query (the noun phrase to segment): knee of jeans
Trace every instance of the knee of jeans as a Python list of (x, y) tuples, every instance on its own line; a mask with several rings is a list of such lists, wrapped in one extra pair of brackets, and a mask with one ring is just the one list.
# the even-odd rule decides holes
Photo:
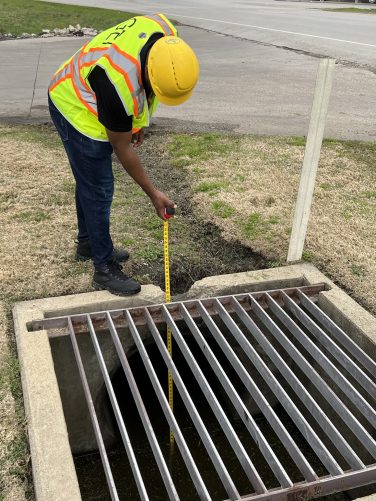
[(114, 190), (114, 185), (110, 183), (106, 184), (104, 184), (96, 187), (92, 190), (91, 197), (93, 201), (104, 203), (111, 203), (113, 198)]

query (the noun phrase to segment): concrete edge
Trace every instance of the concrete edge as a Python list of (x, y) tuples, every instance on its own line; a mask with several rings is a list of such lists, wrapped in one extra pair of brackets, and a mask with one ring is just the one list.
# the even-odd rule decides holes
[(57, 381), (47, 331), (29, 332), (27, 326), (32, 320), (61, 315), (114, 309), (160, 303), (164, 302), (164, 292), (158, 287), (149, 285), (142, 287), (141, 293), (136, 296), (126, 297), (117, 297), (105, 291), (28, 301), (17, 303), (13, 309), (14, 326), (20, 366), (24, 403), (32, 462), (33, 481), (37, 501), (81, 501), (81, 495), (72, 455)]
[(61, 400), (48, 338), (46, 331), (28, 332), (26, 325), (36, 316), (40, 317), (43, 313), (41, 309), (25, 309), (21, 303), (14, 307), (13, 312), (15, 332), (20, 365), (21, 377), (30, 448), (35, 496), (38, 501), (45, 501), (69, 499), (73, 501), (81, 500), (80, 491), (69, 444), (68, 435), (63, 412)]

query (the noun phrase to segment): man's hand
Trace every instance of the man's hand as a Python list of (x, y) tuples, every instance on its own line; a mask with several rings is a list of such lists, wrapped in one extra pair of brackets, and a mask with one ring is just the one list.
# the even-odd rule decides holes
[(176, 208), (176, 204), (169, 199), (164, 193), (157, 190), (150, 196), (150, 198), (156, 210), (156, 212), (160, 218), (164, 220), (165, 218), (165, 208), (168, 207)]
[(137, 148), (138, 147), (143, 143), (144, 139), (144, 133), (143, 129), (140, 129), (139, 131), (133, 134), (132, 135), (132, 139), (131, 141), (133, 145), (133, 147)]

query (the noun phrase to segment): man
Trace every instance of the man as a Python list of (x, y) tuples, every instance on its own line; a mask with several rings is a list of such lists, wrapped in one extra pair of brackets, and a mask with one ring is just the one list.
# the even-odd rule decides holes
[(141, 164), (135, 148), (142, 144), (144, 137), (143, 128), (149, 125), (149, 118), (154, 112), (159, 101), (167, 105), (179, 105), (189, 98), (197, 82), (199, 69), (197, 58), (191, 48), (177, 36), (177, 30), (162, 13), (149, 16), (137, 16), (99, 34), (86, 44), (58, 69), (50, 83), (49, 92), (50, 114), (64, 145), (76, 182), (76, 205), (78, 225), (78, 242), (76, 256), (78, 260), (93, 259), (94, 267), (93, 287), (98, 290), (106, 289), (113, 293), (121, 295), (136, 294), (141, 290), (140, 284), (123, 273), (120, 263), (129, 257), (127, 250), (114, 249), (109, 229), (110, 212), (114, 188), (111, 157), (113, 150), (124, 168), (150, 198), (159, 216), (164, 219), (166, 207), (175, 207), (174, 203), (153, 185)]

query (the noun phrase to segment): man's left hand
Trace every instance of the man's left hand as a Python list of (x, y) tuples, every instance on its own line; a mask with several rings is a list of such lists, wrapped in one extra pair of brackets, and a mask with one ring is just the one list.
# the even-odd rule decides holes
[(143, 129), (140, 129), (139, 131), (133, 134), (132, 135), (132, 139), (131, 141), (133, 145), (133, 147), (137, 148), (138, 147), (143, 143), (144, 139), (144, 133)]

